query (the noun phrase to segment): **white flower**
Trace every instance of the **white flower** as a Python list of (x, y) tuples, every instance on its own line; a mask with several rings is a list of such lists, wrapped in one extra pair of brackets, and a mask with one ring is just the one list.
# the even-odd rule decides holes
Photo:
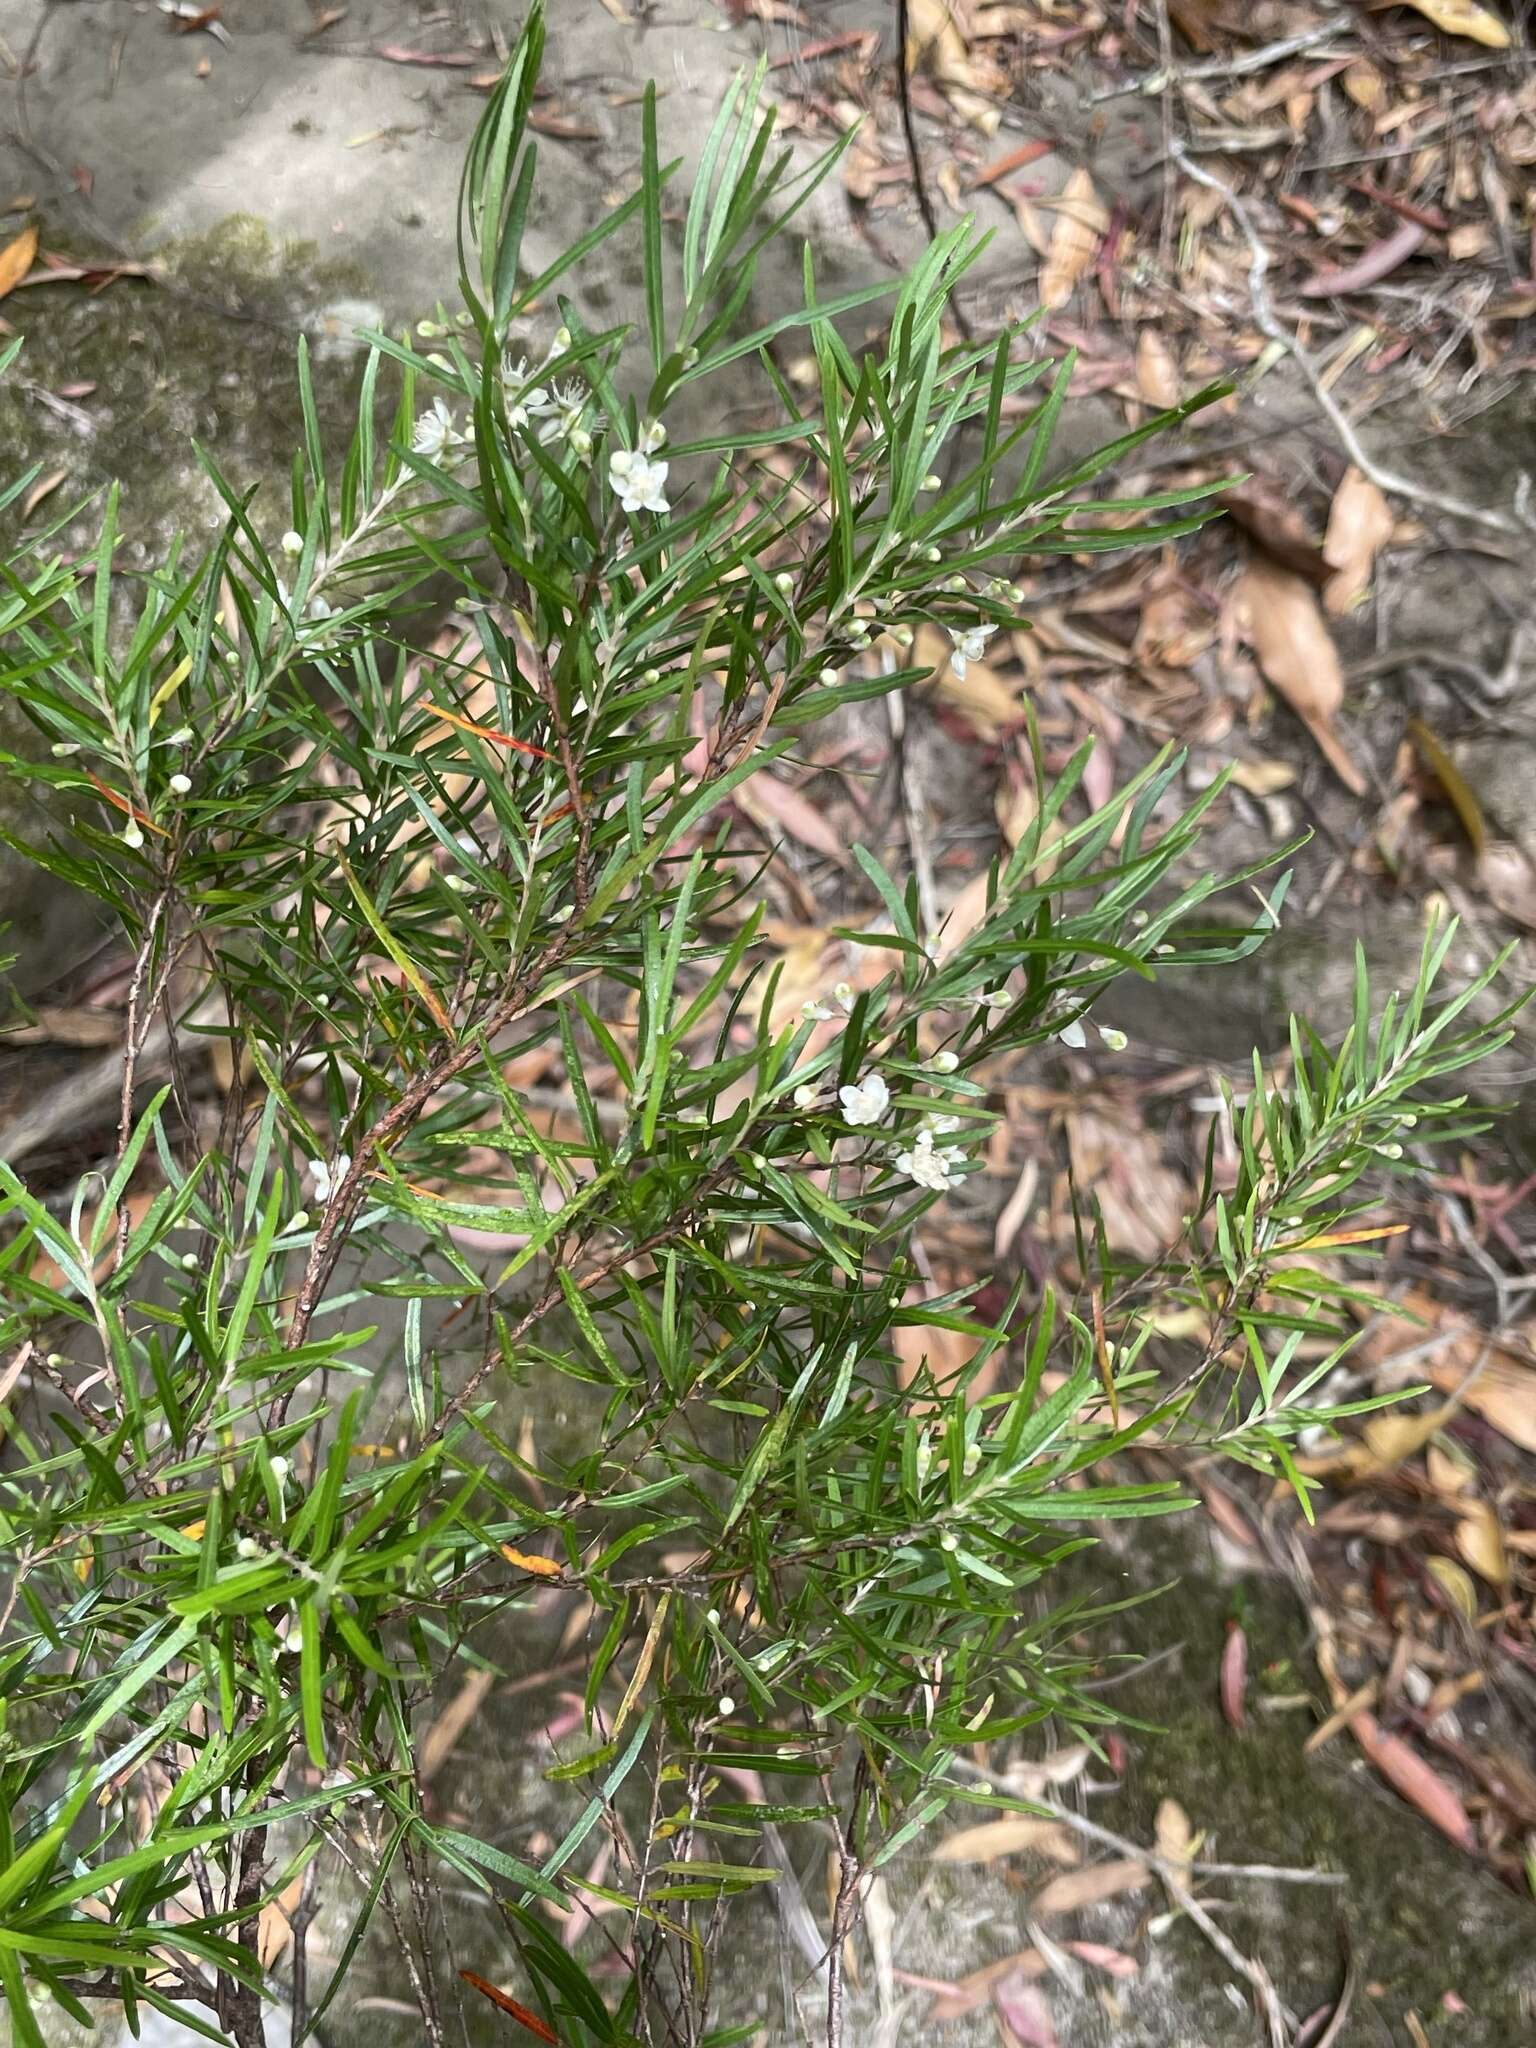
[(449, 408), (440, 396), (433, 400), (431, 408), (420, 416), (416, 423), (412, 446), (414, 451), (431, 459), (439, 459), (451, 448), (462, 441), (463, 436), (456, 426)]
[(333, 616), (334, 607), (323, 597), (318, 595), (311, 598), (307, 607), (307, 615), (311, 620), (322, 621)]
[(833, 1015), (832, 1010), (819, 1000), (809, 999), (801, 1004), (801, 1016), (808, 1021), (829, 1021)]
[(545, 387), (534, 385), (524, 392), (508, 408), (508, 423), (515, 429), (526, 429), (533, 420), (545, 417), (552, 410), (552, 403)]
[(1116, 1053), (1125, 1050), (1128, 1044), (1127, 1034), (1117, 1028), (1100, 1025), (1098, 1029), (1102, 1040), (1107, 1048)]
[(870, 1072), (861, 1082), (842, 1086), (838, 1092), (844, 1115), (849, 1124), (858, 1127), (876, 1124), (883, 1121), (889, 1110), (890, 1098), (886, 1082), (877, 1072)]
[(587, 402), (587, 393), (577, 384), (571, 383), (564, 386), (552, 385), (547, 409), (548, 415), (539, 431), (540, 445), (547, 445), (572, 435), (580, 425)]
[(957, 677), (964, 678), (969, 661), (982, 659), (987, 644), (996, 629), (985, 624), (959, 630), (949, 629), (954, 648), (951, 658), (951, 668)]
[(961, 1119), (953, 1114), (942, 1112), (929, 1112), (922, 1119), (919, 1128), (919, 1140), (925, 1134), (931, 1137), (950, 1135), (961, 1128)]
[(851, 984), (846, 981), (840, 981), (833, 990), (834, 998), (846, 1013), (851, 1014), (857, 999)]
[(953, 1074), (959, 1066), (959, 1058), (952, 1050), (944, 1049), (935, 1053), (928, 1063), (931, 1071), (942, 1074)]
[(1074, 1020), (1062, 1028), (1056, 1035), (1060, 1042), (1071, 1049), (1080, 1050), (1086, 1047), (1086, 1033), (1081, 1020)]
[(352, 1161), (349, 1154), (340, 1152), (333, 1163), (328, 1163), (322, 1159), (312, 1158), (307, 1162), (317, 1201), (328, 1203), (337, 1187), (351, 1169)]
[(647, 422), (640, 433), (638, 444), (640, 452), (647, 456), (657, 453), (667, 441), (667, 431), (665, 425), (659, 419)]
[(670, 466), (665, 462), (655, 462), (640, 454), (618, 449), (609, 458), (609, 481), (624, 511), (631, 514), (643, 510), (666, 514), (670, 508), (663, 490)]
[(943, 1192), (957, 1185), (961, 1177), (954, 1169), (964, 1161), (964, 1154), (957, 1148), (938, 1148), (934, 1145), (932, 1132), (920, 1128), (911, 1149), (898, 1154), (895, 1163), (898, 1171), (915, 1181), (919, 1185), (932, 1191)]
[(815, 1084), (802, 1084), (793, 1091), (792, 1099), (796, 1107), (803, 1109), (809, 1108), (817, 1102), (820, 1091)]

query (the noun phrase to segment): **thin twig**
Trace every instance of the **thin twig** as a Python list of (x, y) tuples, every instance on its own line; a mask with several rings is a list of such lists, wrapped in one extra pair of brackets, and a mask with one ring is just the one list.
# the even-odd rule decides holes
[(1240, 57), (1215, 59), (1174, 70), (1160, 47), (1160, 69), (1145, 76), (1090, 94), (1086, 103), (1091, 106), (1132, 95), (1156, 96), (1190, 82), (1219, 78), (1224, 81), (1262, 71), (1326, 40), (1338, 33), (1344, 24), (1337, 19), (1263, 46)]
[(1176, 142), (1170, 155), (1188, 177), (1223, 196), (1251, 248), (1249, 290), (1256, 321), (1264, 335), (1293, 358), (1311, 389), (1313, 397), (1338, 436), (1352, 464), (1381, 490), (1506, 535), (1522, 533), (1521, 525), (1513, 517), (1432, 491), (1383, 468), (1364, 448), (1354, 428), (1297, 339), (1279, 320), (1265, 282), (1270, 263), (1270, 253), (1257, 231), (1245, 205), (1232, 188), (1195, 163), (1184, 144)]
[[(913, 113), (907, 64), (907, 53), (910, 35), (909, 0), (896, 0), (896, 67), (899, 108), (916, 200), (930, 243), (937, 240), (939, 232), (936, 216), (926, 182)], [(966, 344), (972, 343), (975, 337), (957, 298), (951, 298), (949, 309)]]

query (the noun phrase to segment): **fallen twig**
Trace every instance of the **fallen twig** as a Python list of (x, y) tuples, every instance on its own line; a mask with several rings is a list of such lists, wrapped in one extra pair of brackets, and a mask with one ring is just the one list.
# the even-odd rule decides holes
[(1419, 485), (1384, 468), (1366, 451), (1347, 415), (1327, 387), (1307, 352), (1277, 316), (1265, 282), (1271, 258), (1244, 204), (1232, 188), (1195, 162), (1183, 144), (1175, 143), (1171, 155), (1187, 176), (1223, 196), (1251, 249), (1249, 288), (1255, 319), (1262, 333), (1295, 360), (1317, 403), (1338, 436), (1350, 461), (1383, 491), (1506, 535), (1524, 534), (1523, 524), (1511, 515), (1477, 506)]

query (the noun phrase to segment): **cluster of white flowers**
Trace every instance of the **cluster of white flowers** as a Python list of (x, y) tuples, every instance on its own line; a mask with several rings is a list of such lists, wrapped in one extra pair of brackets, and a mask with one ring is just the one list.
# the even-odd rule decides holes
[(895, 1161), (897, 1169), (921, 1187), (936, 1192), (945, 1192), (957, 1185), (962, 1177), (960, 1170), (966, 1162), (966, 1153), (958, 1146), (940, 1146), (936, 1140), (944, 1134), (942, 1127), (957, 1128), (959, 1120), (951, 1116), (930, 1116), (921, 1122), (909, 1148), (897, 1153)]
[[(933, 1108), (924, 1112), (915, 1128), (891, 1138), (896, 1169), (922, 1187), (942, 1193), (959, 1184), (968, 1156), (962, 1147), (941, 1142), (961, 1129), (962, 1119), (947, 1109)], [(893, 1109), (890, 1088), (883, 1075), (871, 1068), (855, 1081), (837, 1088), (837, 1102), (845, 1123), (856, 1129), (872, 1129), (887, 1122)], [(792, 1100), (798, 1109), (813, 1110), (821, 1100), (823, 1091), (816, 1083), (802, 1083), (793, 1090)], [(933, 1071), (946, 1075), (956, 1070), (959, 1058), (951, 1051), (941, 1051), (929, 1063)], [(803, 1006), (808, 1018), (830, 1017), (832, 1012), (821, 1004)]]

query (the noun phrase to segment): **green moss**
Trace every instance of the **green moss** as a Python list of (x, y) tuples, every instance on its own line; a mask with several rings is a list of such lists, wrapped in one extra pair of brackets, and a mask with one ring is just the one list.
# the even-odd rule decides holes
[[(326, 318), (330, 306), (367, 318), (366, 281), (353, 265), (321, 262), (312, 243), (278, 243), (261, 221), (237, 214), (205, 234), (168, 244), (157, 254), (154, 282), (122, 277), (96, 293), (78, 281), (32, 290), (18, 308), (26, 344), (20, 362), (0, 393), (0, 425), (12, 472), (34, 461), (66, 473), (56, 492), (81, 495), (114, 479), (121, 483), (129, 563), (149, 558), (178, 526), (205, 534), (221, 517), (217, 492), (195, 462), (193, 442), (202, 444), (236, 488), (275, 481), (280, 492), (301, 433), (294, 364), (301, 332), (317, 336), (316, 401), (338, 449), (351, 425), (358, 352), (337, 345), (353, 322)], [(86, 382), (95, 388), (70, 401), (75, 416), (64, 415), (44, 397)]]

